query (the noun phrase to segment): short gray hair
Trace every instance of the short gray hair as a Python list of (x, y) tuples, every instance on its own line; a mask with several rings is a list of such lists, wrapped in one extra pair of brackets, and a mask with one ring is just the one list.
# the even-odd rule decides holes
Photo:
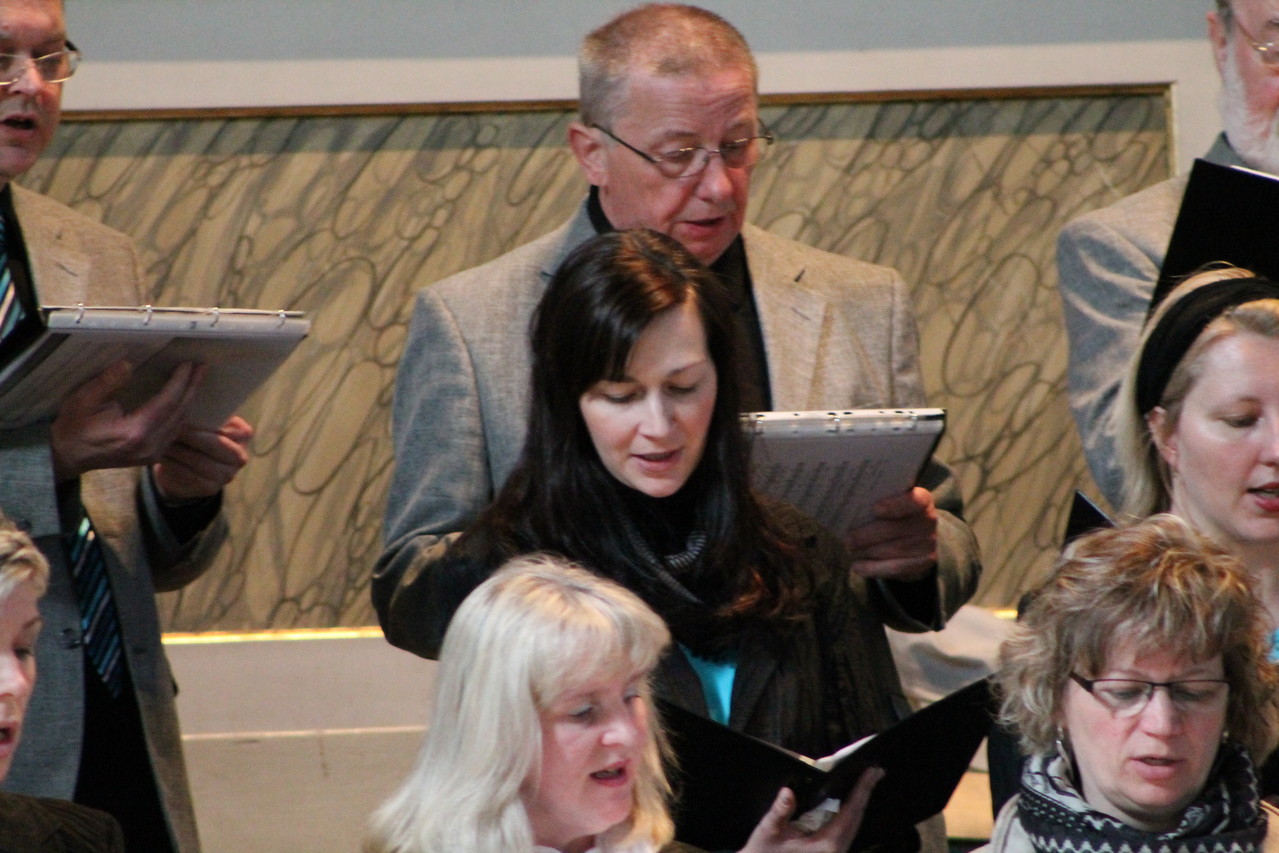
[(584, 38), (579, 54), (579, 110), (583, 124), (610, 127), (616, 119), (626, 94), (626, 83), (631, 75), (642, 72), (665, 76), (698, 74), (725, 69), (742, 69), (749, 73), (753, 86), (757, 88), (758, 69), (747, 42), (738, 30), (717, 14), (694, 6), (671, 3), (651, 3), (624, 12), (590, 33)]

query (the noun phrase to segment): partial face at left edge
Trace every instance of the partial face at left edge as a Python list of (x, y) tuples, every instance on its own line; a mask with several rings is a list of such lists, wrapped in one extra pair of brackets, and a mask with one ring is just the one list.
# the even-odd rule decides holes
[(37, 605), (38, 596), (29, 583), (19, 583), (10, 594), (0, 599), (0, 781), (7, 775), (20, 739), (26, 711), (34, 686), (36, 674), (36, 643), (42, 624)]
[[(59, 122), (62, 84), (46, 82), (33, 67), (28, 67), (20, 79), (0, 90), (0, 182), (6, 183), (27, 171), (48, 146)], [(65, 20), (61, 0), (0, 0), (0, 52), (32, 58), (63, 50), (66, 45)]]

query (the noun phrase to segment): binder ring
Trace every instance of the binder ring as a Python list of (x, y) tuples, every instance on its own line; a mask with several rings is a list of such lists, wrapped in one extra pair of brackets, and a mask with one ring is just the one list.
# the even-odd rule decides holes
[(145, 314), (145, 317), (142, 324), (145, 326), (149, 325), (153, 317), (154, 311), (153, 306), (149, 304), (143, 306), (143, 310)]

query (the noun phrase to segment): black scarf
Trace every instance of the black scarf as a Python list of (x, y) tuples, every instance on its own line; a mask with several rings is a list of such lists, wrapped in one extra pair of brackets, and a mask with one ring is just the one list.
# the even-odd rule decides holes
[(634, 557), (629, 567), (631, 577), (624, 582), (637, 592), (666, 622), (674, 638), (700, 656), (715, 659), (733, 651), (736, 646), (735, 627), (715, 613), (729, 602), (728, 590), (710, 584), (701, 571), (708, 538), (699, 521), (695, 501), (689, 500), (687, 488), (668, 498), (654, 499), (635, 492), (621, 494), (625, 512), (618, 517)]
[(1265, 814), (1261, 812), (1256, 775), (1251, 760), (1241, 745), (1227, 740), (1220, 748), (1217, 764), (1197, 798), (1186, 809), (1177, 827), (1166, 832), (1152, 833), (1137, 829), (1090, 807), (1079, 794), (1066, 761), (1059, 754), (1034, 756), (1027, 761), (1022, 780), (1017, 814), (1036, 851), (1043, 853), (1258, 853), (1268, 828)]

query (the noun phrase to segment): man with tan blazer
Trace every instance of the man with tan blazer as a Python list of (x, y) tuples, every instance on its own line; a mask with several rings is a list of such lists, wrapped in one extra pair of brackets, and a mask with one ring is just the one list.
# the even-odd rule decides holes
[[(650, 227), (675, 237), (722, 276), (738, 304), (733, 320), (742, 401), (748, 410), (924, 406), (916, 330), (906, 287), (895, 271), (816, 250), (744, 224), (751, 171), (772, 140), (758, 116), (757, 69), (739, 32), (718, 16), (686, 5), (656, 4), (626, 12), (587, 37), (580, 56), (581, 118), (569, 130), (569, 143), (592, 190), (576, 215), (559, 229), (496, 260), (428, 287), (419, 294), (398, 377), (393, 417), (396, 463), (385, 523), (386, 548), (375, 569), (372, 595), (388, 640), (411, 650), (420, 649), (410, 588), (427, 565), (486, 507), (515, 464), (524, 441), (529, 378), (528, 321), (552, 271), (572, 248), (593, 234), (613, 228)], [(920, 487), (880, 502), (877, 520), (854, 532), (848, 542), (852, 570), (883, 584), (897, 610), (890, 623), (920, 630), (938, 627), (973, 593), (979, 571), (975, 541), (959, 515), (959, 492), (945, 467), (933, 462)]]
[[(199, 368), (183, 364), (153, 398), (127, 414), (111, 398), (130, 381), (129, 364), (113, 364), (66, 399), (53, 422), (0, 432), (0, 509), (32, 535), (51, 564), (50, 587), (40, 606), (45, 623), (37, 647), (40, 675), (23, 727), (22, 743), (4, 787), (15, 792), (74, 800), (109, 811), (122, 822), (129, 851), (198, 851), (199, 845), (181, 750), (172, 679), (161, 645), (154, 591), (180, 588), (203, 572), (226, 530), (220, 514), (220, 492), (245, 463), (251, 427), (236, 416), (214, 432), (187, 427), (184, 415), (203, 377)], [(43, 304), (144, 304), (138, 257), (129, 239), (55, 202), (12, 184), (45, 149), (59, 121), (62, 82), (74, 72), (78, 57), (67, 39), (61, 0), (0, 0), (0, 31), (8, 61), (0, 75), (0, 217), (6, 266), (14, 285)], [(95, 535), (109, 593), (88, 625), (80, 607), (87, 571), (73, 569), (71, 553), (86, 541), (86, 530)], [(90, 635), (104, 619), (116, 622), (122, 663), (103, 675), (90, 661)]]

